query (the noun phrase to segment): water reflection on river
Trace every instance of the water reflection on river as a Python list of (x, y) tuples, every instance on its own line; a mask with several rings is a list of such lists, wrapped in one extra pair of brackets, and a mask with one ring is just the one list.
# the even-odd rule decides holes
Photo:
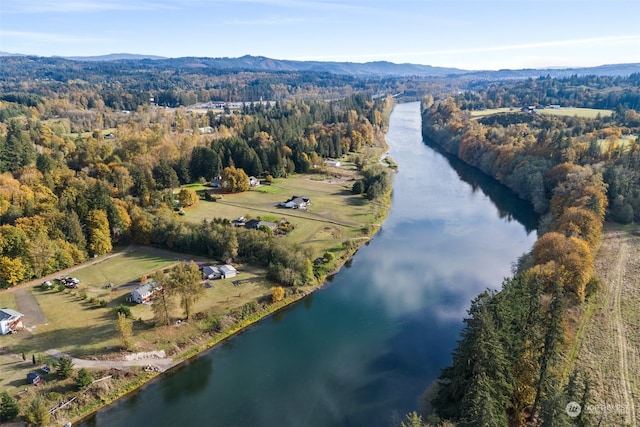
[(111, 426), (167, 426), (184, 425), (249, 426), (386, 426), (417, 406), (419, 395), (449, 362), (470, 300), (486, 287), (498, 287), (517, 257), (529, 250), (535, 240), (535, 218), (528, 206), (491, 180), (433, 150), (421, 141), (418, 103), (398, 105), (393, 112), (387, 140), (400, 171), (395, 177), (391, 211), (379, 234), (356, 254), (349, 266), (338, 273), (324, 289), (255, 326), (171, 374), (145, 387), (142, 391), (97, 414), (82, 425)]

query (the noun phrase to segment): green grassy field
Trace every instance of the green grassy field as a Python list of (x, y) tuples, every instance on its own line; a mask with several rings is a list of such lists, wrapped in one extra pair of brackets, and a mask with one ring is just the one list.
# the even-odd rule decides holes
[[(43, 290), (37, 285), (30, 289), (46, 318), (46, 323), (36, 326), (32, 332), (26, 331), (2, 337), (2, 347), (12, 350), (0, 358), (0, 388), (24, 386), (24, 378), (27, 372), (32, 369), (31, 359), (34, 354), (39, 363), (52, 363), (53, 359), (45, 354), (45, 350), (54, 349), (80, 357), (91, 357), (117, 348), (120, 344), (114, 328), (116, 316), (113, 308), (123, 303), (130, 308), (133, 319), (139, 319), (144, 322), (134, 322), (134, 333), (137, 351), (161, 349), (171, 351), (174, 345), (198, 333), (195, 325), (181, 325), (179, 330), (152, 327), (147, 321), (154, 317), (150, 305), (129, 304), (124, 299), (136, 287), (141, 276), (150, 274), (160, 268), (165, 269), (178, 262), (175, 258), (134, 251), (83, 267), (72, 274), (82, 281), (77, 289), (54, 290)], [(235, 267), (240, 271), (236, 278), (210, 281), (194, 307), (193, 312), (206, 311), (208, 315), (222, 314), (269, 294), (271, 285), (265, 278), (265, 270), (240, 264)], [(0, 297), (0, 302), (17, 309), (12, 293), (2, 293)], [(173, 314), (179, 318), (182, 312), (177, 303)], [(15, 356), (23, 353), (28, 357), (27, 363)], [(110, 282), (116, 284), (113, 289), (103, 285)], [(108, 302), (104, 308), (99, 305), (100, 299)]]
[(0, 308), (7, 308), (16, 309), (17, 307), (15, 301), (14, 295), (11, 293), (3, 293), (1, 294), (0, 295)]
[(591, 119), (595, 119), (599, 115), (602, 117), (608, 117), (613, 114), (613, 110), (608, 110), (585, 108), (567, 108), (563, 107), (558, 109), (554, 109), (548, 108), (535, 110), (538, 114), (543, 114), (565, 116), (575, 116), (583, 118)]
[[(606, 110), (586, 108), (567, 108), (563, 107), (558, 109), (547, 108), (534, 110), (539, 114), (543, 114), (563, 116), (574, 116), (592, 119), (596, 118), (599, 113), (601, 117), (608, 117), (613, 114), (613, 110)], [(500, 113), (511, 112), (516, 112), (521, 111), (517, 108), (511, 107), (502, 108), (470, 111), (470, 113), (472, 118), (477, 119)]]
[[(270, 185), (264, 185), (243, 193), (233, 194), (223, 194), (221, 199), (215, 202), (201, 200), (197, 205), (183, 209), (186, 213), (182, 220), (197, 223), (215, 218), (224, 218), (232, 220), (242, 216), (248, 219), (255, 218), (272, 221), (283, 219), (292, 223), (295, 229), (284, 238), (289, 241), (306, 245), (312, 248), (315, 256), (319, 256), (328, 249), (341, 244), (343, 239), (363, 238), (363, 226), (376, 222), (375, 211), (369, 201), (362, 196), (352, 195), (350, 191), (353, 184), (352, 174), (341, 175), (300, 175), (282, 179), (277, 179)], [(294, 210), (278, 207), (278, 203), (285, 201), (294, 195), (310, 197), (312, 204), (307, 210)]]
[(519, 109), (512, 107), (506, 107), (504, 108), (489, 109), (481, 110), (474, 110), (470, 112), (471, 117), (477, 119), (488, 116), (500, 113), (515, 112), (519, 111)]

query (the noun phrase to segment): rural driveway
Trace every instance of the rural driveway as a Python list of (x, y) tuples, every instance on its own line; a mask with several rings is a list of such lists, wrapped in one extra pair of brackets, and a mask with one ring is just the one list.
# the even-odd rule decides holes
[(46, 322), (46, 318), (37, 301), (29, 288), (24, 287), (17, 290), (14, 294), (17, 310), (24, 315), (24, 319), (25, 327), (30, 330), (35, 326)]

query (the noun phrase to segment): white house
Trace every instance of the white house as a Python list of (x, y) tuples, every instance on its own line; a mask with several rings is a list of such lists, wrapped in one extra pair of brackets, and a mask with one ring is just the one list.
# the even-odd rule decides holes
[(216, 188), (222, 188), (222, 177), (219, 175), (215, 176), (210, 183), (210, 186)]
[(222, 273), (222, 277), (225, 278), (229, 278), (237, 276), (237, 271), (233, 266), (229, 265), (224, 265), (219, 267), (220, 272)]
[(249, 179), (249, 184), (251, 188), (260, 186), (260, 180), (257, 178), (253, 176), (250, 176)]
[(222, 273), (218, 267), (214, 266), (205, 266), (202, 270), (202, 274), (204, 278), (209, 279), (219, 279), (222, 277)]
[(24, 329), (24, 322), (23, 324), (24, 315), (14, 310), (8, 308), (0, 309), (0, 333), (3, 335)]
[(128, 301), (132, 301), (141, 304), (150, 300), (155, 291), (155, 282), (149, 282), (145, 284), (138, 287), (131, 292), (127, 298)]
[(294, 196), (285, 202), (281, 202), (279, 206), (293, 209), (306, 209), (311, 203), (309, 198), (300, 196)]

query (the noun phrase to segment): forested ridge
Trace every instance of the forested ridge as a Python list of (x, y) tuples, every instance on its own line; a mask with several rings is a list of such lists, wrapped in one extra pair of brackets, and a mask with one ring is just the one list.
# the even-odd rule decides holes
[[(246, 103), (240, 111), (196, 113), (183, 108), (165, 109), (149, 102), (149, 89), (137, 98), (135, 86), (176, 83), (172, 77), (158, 83), (145, 74), (133, 75), (111, 63), (95, 64), (93, 83), (81, 80), (82, 72), (72, 80), (13, 78), (3, 72), (0, 95), (0, 287), (8, 287), (76, 264), (94, 256), (110, 252), (114, 245), (133, 243), (156, 246), (218, 258), (232, 256), (269, 268), (270, 279), (286, 285), (309, 283), (317, 279), (310, 273), (310, 254), (301, 249), (293, 251), (272, 235), (239, 230), (221, 219), (196, 225), (179, 220), (173, 208), (198, 202), (193, 190), (182, 189), (177, 197), (172, 191), (184, 184), (220, 179), (228, 192), (247, 191), (249, 175), (269, 179), (324, 170), (324, 159), (351, 153), (365, 169), (364, 150), (373, 143), (375, 135), (384, 131), (392, 99), (346, 89), (340, 100), (298, 99), (290, 93), (296, 86), (281, 79), (296, 79), (295, 75), (265, 77), (251, 73), (252, 79), (267, 87), (285, 86), (288, 99), (270, 103)], [(365, 174), (362, 191), (372, 200), (388, 190), (389, 183), (380, 167), (375, 166)], [(244, 75), (231, 73), (220, 77), (230, 87), (243, 87)], [(185, 93), (199, 91), (188, 78), (182, 81)], [(181, 91), (179, 83), (169, 91)], [(305, 79), (300, 77), (300, 87), (305, 87)], [(63, 69), (65, 77), (74, 74)]]
[(332, 100), (343, 98), (357, 92), (362, 92), (370, 94), (418, 93), (433, 92), (444, 84), (439, 80), (414, 77), (362, 77), (318, 71), (259, 71), (246, 68), (223, 69), (208, 65), (205, 58), (183, 58), (169, 62), (153, 60), (87, 61), (74, 61), (61, 58), (29, 57), (0, 57), (0, 93), (23, 92), (58, 101), (52, 105), (52, 114), (56, 115), (75, 108), (82, 110), (100, 110), (104, 108), (135, 111), (138, 107), (148, 105), (151, 97), (158, 106), (175, 107), (217, 101), (231, 102), (288, 101), (299, 99)]
[[(564, 408), (568, 402), (590, 403), (589, 376), (573, 369), (566, 351), (576, 338), (575, 330), (583, 302), (599, 290), (600, 282), (593, 274), (593, 258), (600, 244), (604, 220), (627, 222), (638, 220), (640, 213), (640, 183), (637, 172), (640, 160), (640, 146), (636, 137), (640, 131), (638, 74), (626, 78), (588, 77), (560, 79), (543, 78), (518, 82), (495, 83), (440, 100), (427, 97), (422, 102), (423, 135), (467, 163), (494, 177), (526, 200), (542, 215), (538, 240), (530, 253), (522, 256), (514, 267), (514, 277), (505, 279), (499, 291), (486, 291), (473, 301), (451, 365), (444, 369), (428, 393), (427, 400), (431, 408), (430, 421), (437, 423), (447, 420), (460, 425), (476, 426), (539, 425), (592, 425), (591, 414), (584, 411), (576, 418), (568, 417)], [(614, 114), (592, 118), (544, 114), (543, 110), (528, 107), (550, 105), (609, 108)], [(499, 108), (511, 107), (511, 111), (473, 118), (470, 111), (484, 107)]]

